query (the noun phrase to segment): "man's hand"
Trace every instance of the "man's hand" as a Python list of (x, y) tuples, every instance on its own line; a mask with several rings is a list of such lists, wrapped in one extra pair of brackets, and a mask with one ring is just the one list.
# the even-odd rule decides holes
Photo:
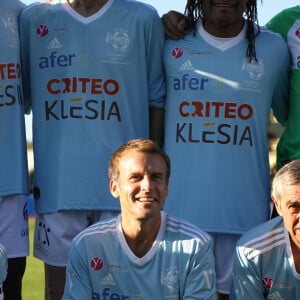
[(166, 38), (177, 40), (183, 38), (186, 34), (188, 25), (184, 15), (178, 12), (174, 11), (169, 11), (169, 12), (163, 15), (162, 17), (162, 21), (164, 25), (165, 34)]

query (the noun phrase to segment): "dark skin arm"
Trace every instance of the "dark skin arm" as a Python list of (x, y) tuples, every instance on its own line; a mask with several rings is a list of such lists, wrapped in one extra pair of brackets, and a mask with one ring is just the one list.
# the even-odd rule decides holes
[(188, 25), (184, 15), (178, 12), (174, 11), (169, 11), (169, 12), (163, 15), (162, 17), (162, 21), (164, 25), (165, 33), (165, 37), (170, 39), (177, 40), (183, 38), (186, 34)]
[(150, 108), (149, 111), (149, 121), (150, 119), (149, 135), (150, 139), (154, 141), (160, 146), (162, 147), (163, 143), (164, 129), (164, 109), (162, 108)]

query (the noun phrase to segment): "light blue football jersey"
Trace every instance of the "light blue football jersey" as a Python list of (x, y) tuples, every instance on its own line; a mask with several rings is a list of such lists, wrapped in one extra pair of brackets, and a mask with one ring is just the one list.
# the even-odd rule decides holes
[(103, 223), (98, 223), (85, 230), (74, 239), (71, 247), (67, 271), (67, 276), (65, 292), (63, 300), (76, 299), (94, 299), (126, 299), (130, 300), (155, 299), (168, 299), (172, 300), (187, 299), (216, 299), (214, 262), (211, 239), (206, 233), (187, 223), (168, 216), (162, 212), (162, 219), (161, 226), (156, 239), (152, 247), (144, 257), (136, 257), (127, 244), (121, 228), (120, 217), (112, 219)]
[(165, 125), (165, 148), (172, 162), (172, 173), (170, 179), (169, 194), (165, 209), (169, 213), (179, 216), (209, 232), (239, 234), (268, 219), (270, 203), (270, 177), (267, 130), (271, 108), (280, 122), (286, 122), (288, 110), (288, 76), (290, 63), (287, 45), (278, 34), (263, 30), (256, 36), (255, 43), (257, 59), (250, 62), (246, 55), (248, 42), (245, 37), (246, 27), (236, 38), (216, 40), (204, 30), (200, 22), (196, 35), (190, 34), (181, 40), (175, 41), (168, 40), (165, 45), (164, 58), (167, 81), (167, 91)]
[(296, 271), (288, 233), (284, 226), (283, 221), (280, 216), (252, 229), (248, 232), (238, 241), (234, 264), (233, 285), (232, 294), (230, 299), (251, 300), (271, 299), (290, 300), (300, 299), (300, 274)]
[(33, 133), (35, 176), (35, 194), (37, 213), (45, 213), (73, 209), (119, 210), (119, 202), (110, 196), (107, 172), (108, 163), (111, 155), (120, 145), (133, 138), (149, 138), (149, 107), (164, 108), (165, 86), (162, 61), (164, 36), (162, 23), (156, 11), (152, 7), (135, 1), (119, 0), (110, 0), (97, 13), (87, 18), (81, 16), (66, 3), (54, 5), (48, 4), (32, 5), (25, 9), (21, 17), (21, 29), (22, 55), (25, 73), (26, 99), (32, 99), (27, 104), (28, 109), (32, 108), (33, 116)]
[(12, 0), (1, 0), (0, 20), (1, 24), (0, 29), (1, 42), (0, 47), (0, 138), (0, 196), (16, 194), (24, 194), (28, 193), (28, 173), (24, 113), (24, 101), (22, 89), (22, 85), (20, 59), (20, 47), (18, 25), (18, 20), (19, 14), (24, 6), (20, 1)]

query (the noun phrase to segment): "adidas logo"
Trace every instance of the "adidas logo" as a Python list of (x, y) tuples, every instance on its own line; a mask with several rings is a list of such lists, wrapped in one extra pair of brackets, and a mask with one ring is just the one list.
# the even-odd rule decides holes
[(55, 49), (62, 48), (62, 46), (57, 38), (56, 37), (49, 43), (48, 48), (49, 49)]
[(186, 62), (181, 65), (180, 70), (192, 70), (194, 69), (190, 60), (187, 60)]
[(115, 286), (116, 284), (111, 274), (109, 274), (104, 278), (102, 279), (101, 284), (101, 285), (108, 286)]

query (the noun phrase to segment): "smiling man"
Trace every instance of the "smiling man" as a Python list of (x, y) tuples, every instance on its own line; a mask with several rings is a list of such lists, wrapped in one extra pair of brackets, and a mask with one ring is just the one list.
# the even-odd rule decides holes
[(244, 235), (238, 243), (234, 264), (234, 270), (232, 294), (230, 299), (248, 300), (277, 299), (300, 299), (300, 160), (296, 160), (287, 164), (278, 171), (273, 180), (272, 198), (280, 216), (254, 228)]
[(121, 214), (117, 217), (94, 225), (86, 229), (75, 238), (72, 245), (67, 268), (67, 280), (63, 300), (76, 299), (179, 299), (216, 299), (214, 261), (211, 240), (207, 234), (191, 225), (167, 215), (162, 211), (168, 191), (168, 183), (170, 172), (170, 162), (168, 157), (153, 141), (139, 139), (130, 141), (121, 147), (113, 154), (109, 166), (110, 189), (113, 196), (119, 199), (121, 207)]

